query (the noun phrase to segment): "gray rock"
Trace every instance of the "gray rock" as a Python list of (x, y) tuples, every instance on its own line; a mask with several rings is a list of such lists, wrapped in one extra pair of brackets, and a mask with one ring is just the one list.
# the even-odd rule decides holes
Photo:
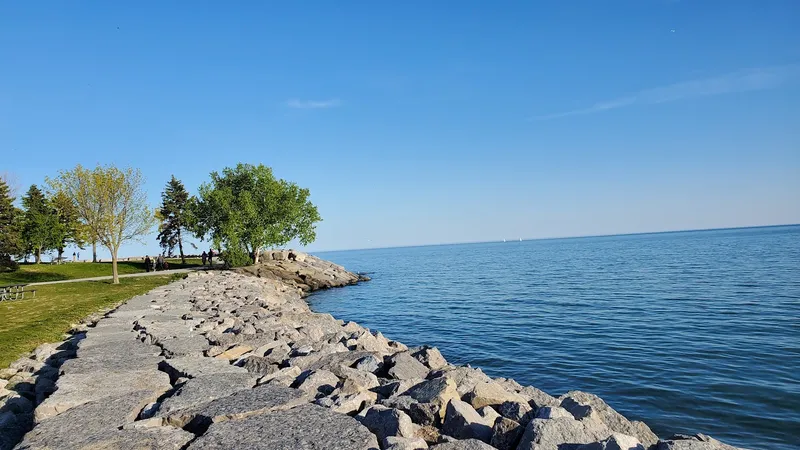
[(491, 438), (492, 429), (476, 411), (467, 403), (453, 398), (447, 405), (446, 412), (442, 428), (442, 433), (460, 439), (477, 439), (485, 442), (489, 442)]
[(358, 370), (374, 373), (381, 369), (383, 362), (374, 355), (368, 355), (363, 357), (356, 361), (353, 367)]
[(380, 439), (384, 439), (391, 436), (403, 437), (410, 438), (414, 437), (414, 428), (410, 417), (402, 411), (385, 407), (380, 405), (374, 405), (361, 413), (355, 418), (358, 420)]
[(384, 379), (384, 384), (371, 389), (372, 391), (377, 393), (383, 397), (388, 398), (403, 395), (411, 388), (425, 381), (424, 379), (411, 379), (407, 380), (388, 381)]
[(250, 373), (220, 373), (215, 374), (203, 375), (189, 380), (177, 387), (168, 397), (163, 400), (157, 415), (161, 417), (168, 415), (172, 412), (204, 404), (216, 399), (229, 396), (239, 391), (252, 388), (256, 382), (256, 378)]
[(252, 355), (244, 358), (242, 360), (238, 361), (236, 365), (244, 368), (251, 373), (261, 375), (268, 375), (276, 372), (280, 370), (278, 365), (274, 364), (267, 358)]
[(243, 448), (255, 450), (378, 450), (378, 443), (374, 435), (366, 428), (350, 417), (315, 405), (307, 405), (288, 410), (253, 416), (240, 420), (234, 420), (216, 423), (210, 426), (207, 432), (190, 444), (188, 448), (196, 450)]
[(668, 439), (659, 441), (657, 445), (657, 450), (741, 450), (734, 447), (723, 443), (709, 436), (702, 434), (697, 434), (692, 436), (680, 435), (675, 435)]
[(165, 356), (171, 358), (182, 356), (202, 356), (204, 352), (210, 348), (210, 345), (208, 341), (205, 337), (198, 335), (191, 335), (191, 336), (172, 339), (166, 339), (158, 342), (161, 347)]
[(87, 439), (95, 439), (100, 435), (111, 432), (136, 419), (142, 409), (147, 405), (155, 401), (158, 396), (151, 391), (135, 391), (118, 396), (105, 398), (73, 407), (67, 411), (42, 421), (37, 425), (25, 437), (19, 448), (83, 448)]
[(299, 390), (271, 385), (262, 385), (251, 389), (240, 390), (229, 396), (219, 398), (203, 404), (167, 413), (163, 415), (165, 423), (177, 427), (186, 429), (198, 434), (202, 433), (213, 423), (229, 420), (238, 420), (250, 416), (277, 410), (286, 409), (307, 403)]
[(495, 448), (477, 439), (468, 439), (464, 440), (461, 440), (439, 444), (428, 447), (432, 450), (494, 450)]
[(301, 370), (297, 367), (288, 367), (262, 377), (258, 380), (258, 384), (264, 384), (268, 383), (277, 384), (288, 387), (301, 375)]
[(164, 360), (159, 364), (159, 368), (170, 375), (172, 380), (182, 377), (193, 378), (203, 375), (222, 373), (247, 373), (247, 369), (231, 365), (228, 361), (220, 359), (214, 358), (190, 356), (186, 356)]
[(414, 423), (425, 426), (426, 425), (430, 425), (435, 426), (441, 423), (442, 416), (441, 412), (444, 408), (440, 405), (431, 403), (412, 403), (409, 407), (407, 413), (411, 418)]
[(333, 392), (339, 382), (339, 378), (330, 371), (319, 369), (320, 370), (307, 371), (300, 375), (295, 383), (295, 387), (308, 394), (313, 396), (328, 395)]
[(348, 393), (354, 393), (367, 390), (379, 386), (379, 381), (375, 375), (369, 372), (362, 371), (344, 366), (337, 367), (333, 367), (331, 371), (337, 376), (343, 380), (342, 382), (341, 391)]
[(517, 422), (524, 427), (535, 415), (528, 403), (513, 401), (506, 401), (499, 405), (497, 408), (498, 413), (502, 416)]
[[(443, 377), (441, 378), (436, 378), (419, 383), (407, 390), (405, 394), (421, 403), (430, 403), (438, 406), (443, 413), (447, 404), (450, 400), (459, 398), (455, 382), (451, 379)], [(445, 414), (441, 414), (442, 419)]]
[(447, 367), (440, 370), (430, 372), (430, 378), (446, 377), (452, 380), (456, 383), (458, 395), (463, 396), (472, 390), (477, 383), (493, 381), (479, 369), (475, 369), (470, 367)]
[(578, 450), (646, 450), (644, 446), (634, 437), (618, 433), (613, 433), (610, 437), (602, 441), (582, 445), (576, 449)]
[(414, 438), (410, 438), (396, 437), (395, 436), (384, 438), (382, 446), (384, 450), (418, 450), (427, 449), (428, 446), (424, 439), (418, 437)]
[(402, 380), (426, 378), (430, 370), (407, 352), (401, 352), (393, 355), (388, 358), (388, 364), (391, 366), (387, 372), (390, 378)]
[(555, 406), (547, 406), (539, 409), (536, 413), (535, 418), (540, 419), (570, 418), (574, 418), (568, 411), (563, 408)]
[(434, 347), (424, 346), (409, 349), (409, 353), (415, 358), (429, 368), (433, 370), (437, 370), (446, 366), (447, 362), (438, 349)]
[(492, 430), (492, 437), (490, 443), (492, 446), (500, 450), (515, 450), (524, 431), (525, 427), (513, 420), (503, 417), (499, 417), (494, 423)]
[(76, 374), (68, 373), (60, 377), (56, 383), (57, 391), (50, 396), (36, 408), (35, 415), (37, 421), (41, 421), (47, 418), (61, 413), (79, 405), (107, 397), (119, 397), (131, 392), (144, 391), (150, 392), (154, 399), (166, 392), (172, 387), (166, 374), (153, 368), (143, 370), (118, 372), (114, 371), (99, 371), (92, 373), (80, 373)]
[(353, 415), (373, 405), (377, 398), (377, 394), (367, 391), (352, 393), (344, 393), (336, 394), (318, 399), (315, 403), (319, 405), (324, 406), (338, 413)]
[(52, 446), (48, 443), (32, 442), (24, 441), (16, 448), (20, 450), (32, 450), (36, 449), (47, 450), (54, 448), (65, 449), (143, 449), (148, 448), (169, 449), (180, 450), (196, 436), (185, 431), (167, 427), (157, 428), (141, 428), (114, 430), (110, 430), (94, 433), (86, 433), (79, 436), (72, 436), (57, 442)]
[(476, 409), (486, 406), (498, 406), (503, 403), (508, 401), (525, 402), (525, 398), (515, 393), (506, 391), (500, 384), (493, 381), (488, 382), (477, 382), (473, 388), (464, 395), (464, 400), (468, 402)]
[(579, 446), (604, 439), (610, 435), (611, 431), (601, 422), (593, 418), (589, 418), (579, 421), (571, 417), (559, 417), (551, 419), (534, 419), (528, 424), (517, 448), (519, 450), (574, 450)]
[(557, 406), (561, 403), (557, 399), (546, 393), (532, 386), (525, 386), (519, 391), (517, 393), (528, 400), (529, 405), (535, 410), (542, 407), (549, 406)]
[(612, 431), (635, 437), (646, 447), (656, 444), (658, 442), (658, 438), (649, 428), (646, 424), (636, 421), (630, 421), (613, 409), (601, 399), (595, 395), (586, 393), (579, 391), (571, 391), (560, 398), (562, 407), (568, 411), (577, 419), (581, 419), (594, 414)]
[(497, 411), (493, 408), (489, 406), (485, 406), (476, 410), (483, 419), (486, 424), (490, 426), (499, 418), (501, 417)]

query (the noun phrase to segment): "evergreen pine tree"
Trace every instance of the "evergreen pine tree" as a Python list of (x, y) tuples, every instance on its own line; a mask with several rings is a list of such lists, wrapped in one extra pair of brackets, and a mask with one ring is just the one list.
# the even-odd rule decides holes
[(177, 245), (182, 263), (185, 264), (185, 256), (183, 250), (182, 235), (182, 231), (186, 226), (186, 217), (189, 199), (189, 195), (182, 183), (177, 179), (173, 175), (162, 193), (162, 204), (158, 212), (162, 222), (159, 228), (160, 230), (157, 238), (162, 248), (166, 250), (170, 256)]
[(65, 247), (69, 245), (76, 245), (82, 249), (85, 241), (85, 228), (79, 220), (77, 208), (71, 198), (62, 191), (57, 191), (52, 197), (50, 202), (55, 212), (59, 226), (54, 231), (54, 238), (55, 248), (58, 253), (59, 262), (63, 255)]
[(0, 271), (17, 269), (17, 265), (12, 256), (22, 254), (22, 246), (20, 236), (19, 224), (21, 216), (21, 211), (13, 205), (15, 199), (11, 196), (11, 192), (9, 187), (4, 180), (0, 177)]
[(34, 184), (29, 189), (22, 199), (24, 214), (22, 232), (22, 238), (28, 250), (34, 255), (36, 264), (41, 263), (41, 254), (46, 251), (55, 248), (57, 244), (57, 231), (59, 227), (57, 214), (49, 203), (41, 190)]

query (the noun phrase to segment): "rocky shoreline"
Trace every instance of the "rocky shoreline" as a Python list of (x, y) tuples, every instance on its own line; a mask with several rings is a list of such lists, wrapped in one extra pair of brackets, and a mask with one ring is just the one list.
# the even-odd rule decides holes
[(200, 272), (132, 299), (113, 311), (76, 330), (62, 343), (44, 345), (0, 372), (0, 449), (156, 448), (161, 449), (388, 449), (613, 450), (729, 450), (733, 448), (702, 434), (659, 439), (645, 423), (627, 420), (597, 396), (575, 390), (556, 398), (532, 386), (523, 386), (510, 379), (490, 378), (478, 368), (450, 366), (437, 349), (428, 347), (409, 348), (356, 324), (311, 311), (302, 296), (317, 289), (346, 286), (367, 279), (336, 265), (297, 251), (273, 251), (262, 254), (263, 264), (234, 271)]

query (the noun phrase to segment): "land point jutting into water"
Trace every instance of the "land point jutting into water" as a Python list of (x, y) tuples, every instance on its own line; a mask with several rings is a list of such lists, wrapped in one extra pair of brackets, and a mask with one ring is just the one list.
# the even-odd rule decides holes
[(644, 422), (628, 420), (602, 399), (588, 392), (572, 391), (555, 396), (505, 377), (490, 377), (478, 367), (450, 365), (438, 349), (428, 346), (411, 347), (354, 323), (311, 311), (303, 296), (318, 289), (346, 286), (369, 280), (342, 267), (301, 252), (281, 250), (262, 253), (260, 264), (232, 271), (199, 271), (130, 299), (105, 314), (96, 314), (74, 328), (62, 341), (41, 345), (0, 372), (3, 380), (2, 447), (24, 449), (69, 448), (112, 448), (417, 449), (425, 448), (446, 449), (554, 450), (573, 449), (676, 449), (705, 450), (734, 448), (703, 434), (656, 436)]

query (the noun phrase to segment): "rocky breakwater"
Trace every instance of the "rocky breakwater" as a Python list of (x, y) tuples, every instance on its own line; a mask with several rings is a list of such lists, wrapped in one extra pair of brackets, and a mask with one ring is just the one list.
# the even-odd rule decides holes
[(659, 440), (644, 423), (627, 420), (596, 396), (574, 391), (557, 398), (509, 379), (491, 378), (476, 368), (451, 366), (434, 347), (409, 348), (361, 326), (311, 311), (301, 296), (305, 291), (354, 283), (359, 277), (331, 264), (294, 251), (294, 259), (282, 254), (243, 272), (190, 273), (187, 278), (129, 301), (71, 340), (70, 353), (54, 360), (54, 393), (39, 400), (33, 414), (36, 424), (15, 447), (21, 449), (69, 448), (280, 449), (496, 449), (585, 450), (606, 449), (711, 450), (732, 448), (701, 434)]

